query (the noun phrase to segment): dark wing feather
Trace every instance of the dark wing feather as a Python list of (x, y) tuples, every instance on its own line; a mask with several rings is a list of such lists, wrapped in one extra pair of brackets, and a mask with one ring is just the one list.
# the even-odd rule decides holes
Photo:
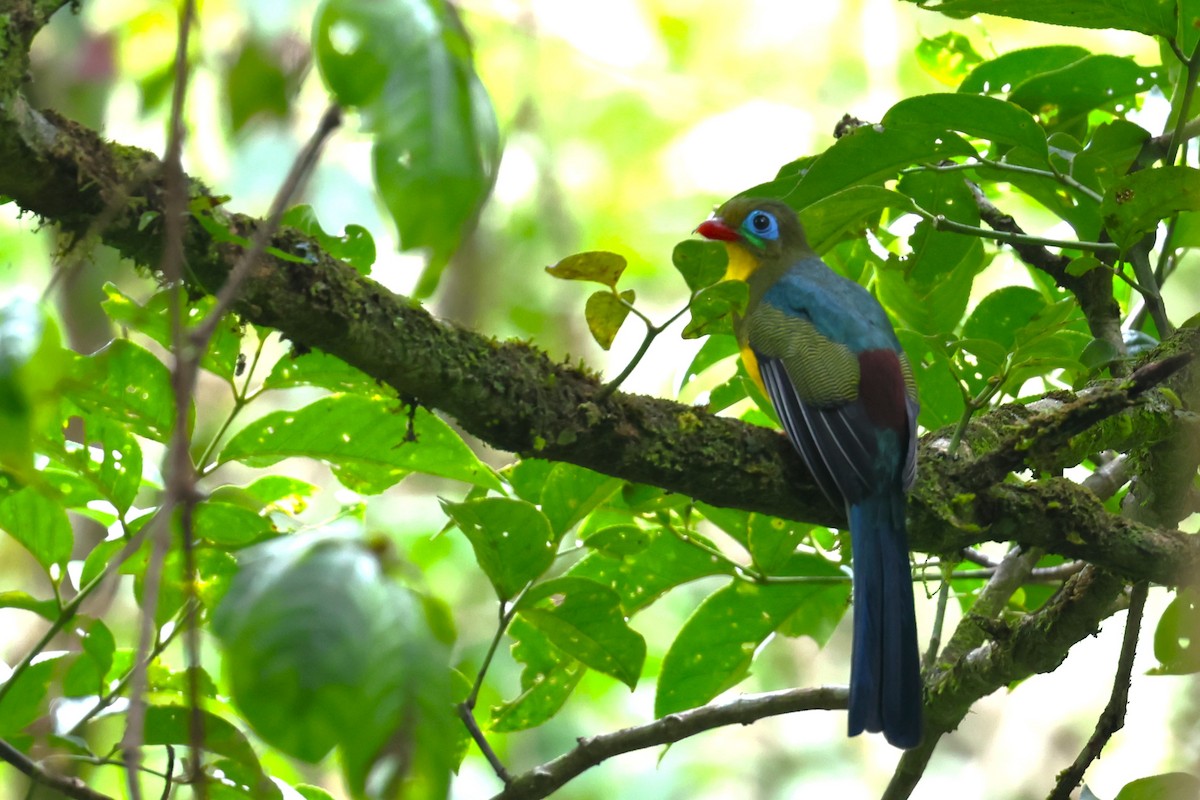
[(874, 437), (860, 434), (872, 428), (861, 403), (855, 402), (828, 408), (820, 408), (804, 403), (797, 394), (781, 360), (755, 352), (764, 385), (789, 438), (800, 454), (820, 487), (833, 505), (853, 504), (870, 493), (875, 472), (877, 451)]

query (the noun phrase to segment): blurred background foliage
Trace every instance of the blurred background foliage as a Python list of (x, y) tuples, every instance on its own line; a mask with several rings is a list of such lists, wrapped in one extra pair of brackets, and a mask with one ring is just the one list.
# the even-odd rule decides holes
[[(595, 343), (584, 320), (584, 285), (549, 278), (543, 268), (579, 251), (612, 250), (629, 259), (620, 287), (637, 291), (639, 309), (660, 322), (686, 302), (688, 290), (671, 263), (672, 249), (725, 197), (773, 178), (781, 165), (828, 148), (843, 114), (874, 123), (903, 96), (954, 90), (975, 60), (1041, 44), (1069, 44), (1155, 66), (1162, 56), (1153, 38), (1129, 32), (1059, 28), (996, 18), (955, 21), (894, 0), (702, 2), (675, 0), (471, 0), (458, 5), (496, 121), (478, 120), (480, 161), (495, 167), (494, 192), (458, 248), (432, 241), (432, 252), (398, 252), (395, 213), (372, 189), (372, 134), (397, 120), (355, 112), (332, 142), (304, 196), (324, 232), (362, 242), (361, 226), (375, 242), (374, 279), (401, 293), (423, 295), (437, 316), (498, 337), (519, 337), (613, 375), (641, 344), (640, 331), (627, 324), (606, 352)], [(317, 3), (205, 0), (191, 45), (194, 74), (186, 115), (185, 169), (245, 213), (261, 215), (328, 100), (309, 43), (322, 40)], [(710, 733), (672, 746), (616, 758), (572, 783), (565, 797), (612, 797), (633, 790), (661, 798), (783, 798), (802, 792), (853, 798), (877, 796), (894, 767), (896, 752), (870, 737), (846, 740), (841, 713), (808, 713)], [(92, 0), (77, 15), (61, 13), (35, 42), (29, 93), (35, 105), (51, 107), (118, 142), (163, 152), (176, 36), (177, 3)], [(1121, 630), (1110, 626), (1075, 649), (1060, 673), (1033, 679), (1008, 697), (987, 697), (942, 748), (917, 796), (1034, 797), (1044, 792), (1046, 778), (1075, 754), (1107, 692)], [(461, 485), (417, 474), (359, 510), (369, 531), (419, 571), (417, 582), (453, 609), (456, 663), (479, 664), (495, 627), (495, 599), (464, 536), (435, 534), (447, 522), (437, 498), (460, 499)], [(1200, 713), (1195, 678), (1173, 682), (1137, 679), (1127, 726), (1088, 777), (1099, 796), (1109, 797), (1132, 776), (1200, 761), (1193, 730)], [(539, 728), (493, 741), (506, 764), (532, 765), (556, 756), (576, 738), (650, 719), (656, 698), (649, 680), (632, 693), (618, 681), (589, 671), (563, 713)], [(77, 352), (90, 353), (112, 338), (111, 324), (97, 303), (105, 280), (144, 302), (151, 287), (102, 248), (56, 292), (64, 338)], [(849, 641), (843, 625), (822, 651), (808, 638), (775, 640), (760, 654), (746, 691), (843, 681)], [(0, 248), (5, 292), (39, 294), (50, 280), (52, 257), (65, 243), (9, 204), (0, 208)], [(658, 341), (622, 388), (696, 402), (726, 377), (680, 388), (698, 343), (669, 335)], [(644, 672), (657, 675), (665, 650), (697, 603), (721, 584), (711, 577), (672, 593), (637, 618), (648, 645)], [(310, 519), (330, 518), (362, 503), (312, 460), (285, 461), (288, 474), (327, 488), (307, 501)], [(1034, 286), (1030, 273), (1003, 250), (992, 258), (971, 289), (971, 305), (1002, 285)], [(20, 546), (0, 539), (0, 584), (39, 594), (38, 566)], [(1166, 302), (1178, 322), (1200, 311), (1200, 267), (1192, 260), (1166, 285)], [(0, 608), (0, 657), (13, 664), (39, 635), (24, 611)], [(331, 766), (301, 767), (268, 749), (262, 757), (266, 770), (290, 782), (325, 783), (338, 795), (338, 771)], [(1045, 209), (1011, 194), (1000, 203), (1029, 229), (1064, 239), (1073, 231)], [(512, 697), (521, 669), (503, 646), (479, 700), (483, 709)], [(454, 797), (490, 796), (497, 782), (473, 749), (451, 789)], [(1153, 133), (1163, 130), (1169, 102), (1150, 92), (1128, 116)], [(119, 639), (132, 638), (137, 606), (122, 592), (107, 619)], [(232, 402), (218, 381), (206, 381), (199, 402), (218, 413)], [(119, 770), (99, 770), (94, 787), (119, 794)], [(197, 441), (212, 437), (223, 413), (201, 417)], [(299, 386), (279, 405), (293, 407), (317, 395)], [(0, 797), (16, 797), (18, 780), (0, 774)], [(222, 479), (243, 483), (258, 473), (234, 469)], [(1135, 676), (1157, 663), (1143, 647)], [(1168, 598), (1155, 594), (1148, 617), (1155, 620)], [(507, 459), (480, 447), (482, 458), (497, 467)], [(272, 339), (267, 359), (287, 349)], [(146, 464), (162, 453), (147, 446)]]

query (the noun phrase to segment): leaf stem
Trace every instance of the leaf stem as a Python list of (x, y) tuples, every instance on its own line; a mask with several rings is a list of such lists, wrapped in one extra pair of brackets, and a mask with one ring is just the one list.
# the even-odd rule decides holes
[(647, 331), (642, 343), (638, 350), (623, 370), (612, 380), (603, 386), (596, 396), (595, 402), (600, 402), (609, 397), (632, 372), (648, 350), (655, 339), (668, 327), (682, 316), (689, 306), (682, 308), (664, 322), (658, 325), (653, 324), (650, 319), (618, 294), (618, 300), (645, 324)]
[(1120, 254), (1120, 248), (1114, 243), (1063, 240), (991, 230), (964, 224), (914, 206), (914, 212), (930, 223), (935, 230), (953, 232), (993, 240), (1012, 245), (1031, 245), (1047, 247), (1056, 247), (1068, 250), (1076, 250), (1116, 256)]

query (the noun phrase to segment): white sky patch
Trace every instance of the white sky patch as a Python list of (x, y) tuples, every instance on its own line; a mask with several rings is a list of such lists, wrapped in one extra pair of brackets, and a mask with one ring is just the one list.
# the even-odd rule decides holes
[(590, 2), (586, 0), (534, 0), (533, 10), (540, 27), (546, 32), (561, 37), (586, 56), (609, 66), (627, 69), (656, 60), (660, 54), (658, 39), (651, 31), (639, 3), (629, 0), (609, 0), (603, 3)]
[(780, 166), (804, 154), (804, 149), (812, 139), (814, 123), (809, 113), (794, 106), (762, 100), (753, 100), (741, 106), (703, 120), (669, 145), (663, 156), (670, 180), (683, 192), (699, 192), (723, 196), (733, 194), (757, 183), (773, 179)]

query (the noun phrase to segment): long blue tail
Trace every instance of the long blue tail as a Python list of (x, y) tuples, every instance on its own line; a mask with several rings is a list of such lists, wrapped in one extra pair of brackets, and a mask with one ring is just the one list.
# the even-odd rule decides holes
[(893, 491), (870, 496), (849, 508), (854, 573), (853, 642), (848, 721), (850, 737), (863, 732), (883, 732), (889, 744), (902, 748), (914, 748), (920, 743), (922, 730), (922, 686), (916, 634), (913, 593), (905, 529), (905, 499), (899, 486)]

